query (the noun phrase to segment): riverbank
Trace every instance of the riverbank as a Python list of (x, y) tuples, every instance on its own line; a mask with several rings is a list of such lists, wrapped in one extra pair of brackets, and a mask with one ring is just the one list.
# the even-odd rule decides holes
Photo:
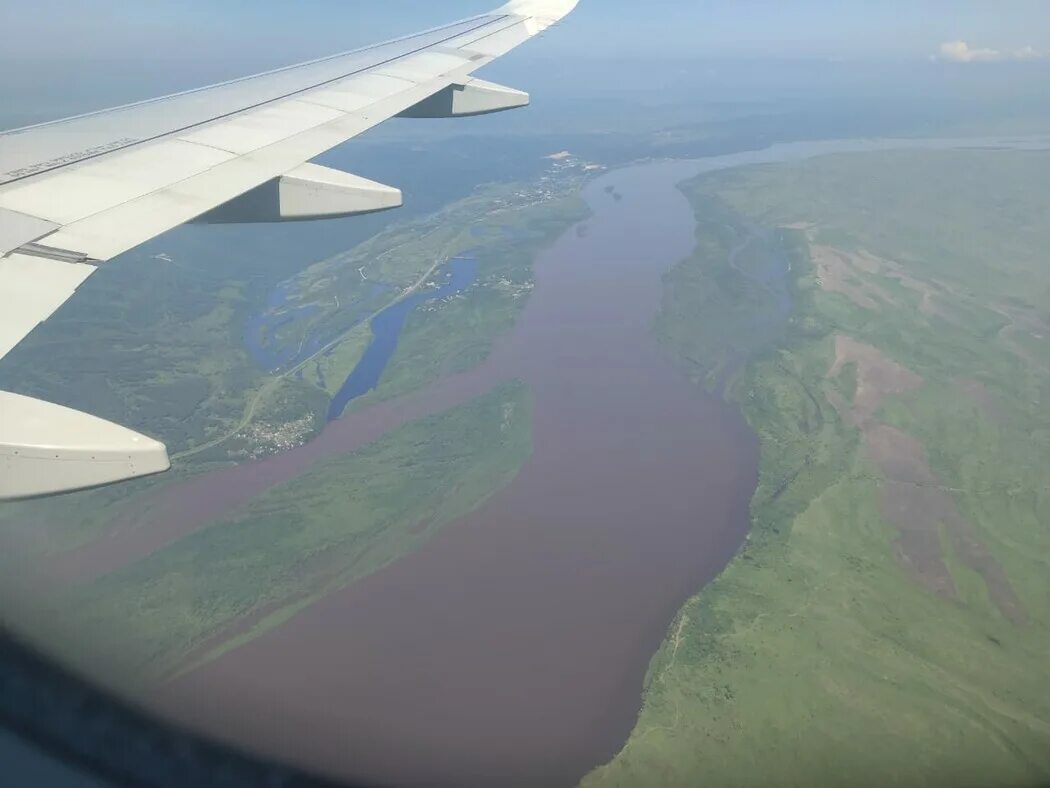
[[(623, 751), (584, 781), (585, 786), (727, 785), (1035, 785), (1050, 777), (1050, 709), (1044, 691), (1050, 619), (1045, 591), (1047, 491), (1043, 470), (1050, 459), (1045, 399), (1050, 392), (1050, 351), (1047, 347), (1050, 283), (1045, 265), (1048, 153), (1005, 150), (969, 150), (846, 155), (710, 175), (686, 187), (700, 222), (698, 253), (672, 272), (663, 325), (678, 359), (702, 381), (752, 329), (756, 294), (726, 263), (736, 240), (729, 228), (759, 222), (791, 247), (796, 309), (789, 330), (743, 370), (729, 391), (761, 438), (762, 466), (748, 545), (716, 582), (686, 602), (649, 667), (643, 712)], [(698, 308), (718, 304), (720, 334), (708, 337)]]

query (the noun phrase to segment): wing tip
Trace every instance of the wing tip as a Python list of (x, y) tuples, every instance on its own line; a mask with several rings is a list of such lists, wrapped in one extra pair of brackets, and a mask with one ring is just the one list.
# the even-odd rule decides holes
[(562, 19), (574, 10), (578, 4), (579, 0), (511, 0), (499, 9), (505, 13), (529, 17), (535, 17), (553, 22)]

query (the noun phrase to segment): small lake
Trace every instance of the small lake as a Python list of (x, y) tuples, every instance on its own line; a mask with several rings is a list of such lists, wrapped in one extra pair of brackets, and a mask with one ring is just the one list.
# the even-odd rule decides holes
[[(295, 305), (289, 303), (295, 286), (294, 280), (287, 280), (280, 283), (270, 292), (264, 308), (254, 313), (243, 323), (242, 338), (245, 347), (254, 363), (261, 368), (275, 374), (295, 365), (317, 353), (337, 337), (308, 331), (297, 342), (290, 343), (278, 341), (276, 335), (283, 327), (301, 319), (308, 318), (322, 310), (318, 303)], [(393, 297), (396, 291), (390, 285), (374, 281), (353, 307), (345, 307), (352, 315), (356, 311), (362, 315), (351, 324), (357, 326), (366, 319), (374, 304)]]
[(252, 359), (258, 366), (271, 371), (294, 362), (299, 353), (296, 348), (280, 347), (273, 340), (273, 336), (282, 326), (291, 322), (300, 316), (307, 316), (318, 311), (319, 307), (313, 304), (296, 307), (288, 307), (290, 282), (282, 282), (275, 287), (269, 295), (264, 309), (252, 314), (245, 322), (242, 334), (242, 340)]

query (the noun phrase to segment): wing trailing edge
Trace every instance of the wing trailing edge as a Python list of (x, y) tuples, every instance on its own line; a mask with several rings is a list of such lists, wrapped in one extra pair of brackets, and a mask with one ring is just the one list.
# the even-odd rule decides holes
[(163, 472), (171, 466), (164, 444), (118, 425), (75, 410), (13, 393), (0, 392), (0, 500), (23, 499), (89, 488)]
[(345, 172), (315, 164), (307, 163), (254, 189), (200, 217), (197, 223), (263, 223), (341, 218), (388, 210), (403, 206), (402, 192), (398, 189)]

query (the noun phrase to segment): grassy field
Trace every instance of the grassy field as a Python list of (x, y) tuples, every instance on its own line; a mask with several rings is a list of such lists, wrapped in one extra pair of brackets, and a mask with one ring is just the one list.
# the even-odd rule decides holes
[(512, 479), (531, 452), (531, 400), (523, 384), (509, 384), (454, 410), (406, 425), (356, 453), (323, 462), (299, 478), (270, 490), (225, 519), (129, 566), (87, 584), (65, 589), (50, 600), (51, 610), (37, 613), (51, 621), (54, 642), (73, 664), (103, 676), (119, 676), (123, 691), (133, 682), (153, 679), (211, 658), (268, 630), (317, 598), (373, 572), (424, 543), (444, 525), (470, 511)]
[[(744, 169), (705, 177), (687, 186), (699, 219), (699, 251), (670, 274), (660, 333), (697, 380), (708, 382), (734, 352), (749, 359), (731, 379), (727, 395), (739, 403), (762, 441), (762, 461), (749, 541), (723, 575), (684, 606), (649, 668), (641, 717), (622, 753), (583, 781), (589, 786), (702, 785), (1031, 785), (1050, 780), (1050, 597), (1046, 586), (1050, 561), (1050, 419), (1045, 408), (1050, 392), (1050, 224), (1050, 156), (1044, 153), (960, 151), (883, 153), (827, 157), (799, 164)], [(772, 339), (755, 316), (770, 300), (728, 263), (731, 250), (758, 224), (776, 238), (790, 266), (791, 321)]]

